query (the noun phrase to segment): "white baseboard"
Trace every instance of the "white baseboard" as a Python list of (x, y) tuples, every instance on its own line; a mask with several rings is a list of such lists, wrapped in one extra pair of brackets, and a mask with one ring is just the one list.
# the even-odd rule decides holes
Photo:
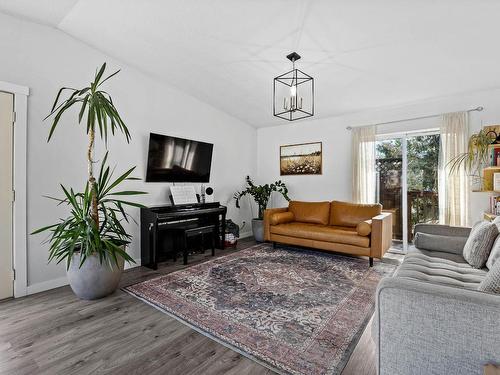
[(124, 268), (125, 270), (141, 266), (141, 259), (139, 258), (134, 258), (135, 263), (131, 263), (125, 262), (125, 266)]
[(63, 286), (68, 285), (68, 281), (66, 276), (58, 278), (37, 283), (30, 285), (27, 286), (27, 295), (33, 294), (60, 287)]
[(240, 237), (239, 237), (240, 239), (247, 238), (253, 236), (253, 235), (252, 231), (246, 231), (248, 232), (244, 232), (240, 233)]
[[(66, 276), (33, 284), (27, 286), (26, 290), (26, 294), (29, 295), (33, 294), (68, 285), (68, 281)], [(128, 269), (140, 266), (141, 264), (141, 259), (140, 258), (136, 259), (133, 259), (137, 262), (135, 264), (125, 263), (125, 269)]]

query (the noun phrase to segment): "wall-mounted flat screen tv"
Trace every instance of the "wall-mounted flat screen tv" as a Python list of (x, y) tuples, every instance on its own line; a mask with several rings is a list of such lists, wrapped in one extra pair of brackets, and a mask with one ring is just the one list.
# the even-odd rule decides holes
[(146, 182), (209, 182), (213, 149), (213, 144), (192, 140), (150, 133), (147, 167), (146, 178)]

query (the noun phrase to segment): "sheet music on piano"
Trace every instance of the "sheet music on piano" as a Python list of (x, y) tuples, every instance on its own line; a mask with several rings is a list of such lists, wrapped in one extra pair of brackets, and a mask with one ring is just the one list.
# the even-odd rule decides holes
[(173, 201), (175, 205), (187, 204), (198, 203), (198, 201), (195, 190), (194, 186), (171, 186), (170, 189), (172, 196)]

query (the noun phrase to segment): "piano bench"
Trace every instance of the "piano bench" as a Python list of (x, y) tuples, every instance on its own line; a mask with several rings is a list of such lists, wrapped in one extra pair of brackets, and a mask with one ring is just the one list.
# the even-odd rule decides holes
[(188, 248), (188, 239), (197, 236), (201, 236), (201, 241), (203, 247), (205, 235), (210, 235), (211, 240), (211, 244), (212, 256), (215, 256), (215, 245), (216, 229), (215, 225), (208, 225), (206, 226), (198, 227), (186, 229), (183, 230), (184, 235), (183, 258), (183, 264), (187, 266)]

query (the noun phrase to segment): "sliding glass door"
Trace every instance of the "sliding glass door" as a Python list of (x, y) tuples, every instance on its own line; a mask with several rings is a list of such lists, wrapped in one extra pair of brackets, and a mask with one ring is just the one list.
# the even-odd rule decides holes
[(378, 202), (383, 205), (384, 210), (393, 213), (393, 243), (392, 250), (406, 252), (408, 245), (412, 243), (414, 226), (418, 223), (437, 223), (439, 219), (438, 186), (439, 135), (434, 131), (414, 133), (396, 134), (380, 136), (376, 144), (377, 196)]
[(403, 140), (400, 138), (390, 138), (377, 141), (376, 146), (376, 193), (377, 201), (382, 204), (384, 210), (392, 213), (393, 229), (393, 241), (392, 248), (403, 251), (403, 204), (402, 200), (403, 196)]
[(413, 232), (414, 226), (418, 223), (439, 223), (438, 176), (439, 150), (440, 138), (439, 134), (431, 134), (429, 135), (412, 136), (407, 138), (407, 201), (408, 223), (408, 241), (410, 244), (413, 240)]

